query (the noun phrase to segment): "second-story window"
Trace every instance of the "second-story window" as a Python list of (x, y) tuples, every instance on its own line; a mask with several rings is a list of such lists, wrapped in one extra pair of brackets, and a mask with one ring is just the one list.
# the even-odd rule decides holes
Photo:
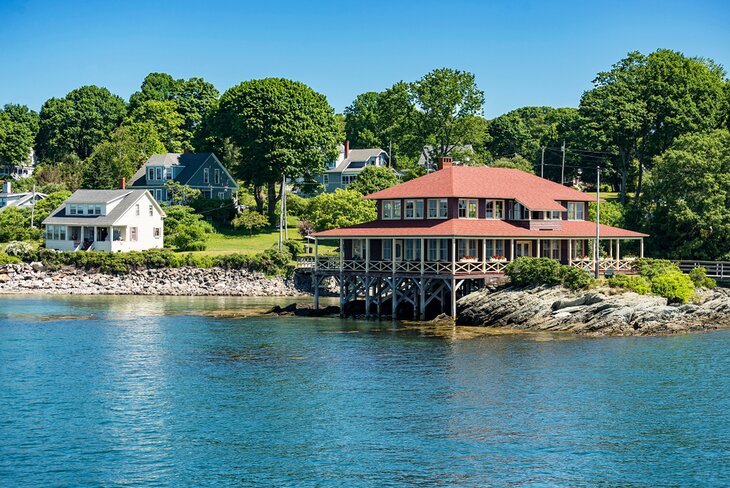
[(446, 219), (448, 216), (448, 199), (428, 199), (428, 219)]
[(155, 179), (160, 180), (164, 179), (163, 178), (163, 168), (161, 167), (156, 167), (155, 170)]
[(203, 181), (205, 184), (209, 184), (210, 180), (210, 173), (209, 168), (204, 168), (203, 171)]
[(528, 208), (521, 204), (522, 203), (515, 202), (512, 211), (512, 220), (529, 220), (530, 216), (530, 212)]
[(154, 179), (154, 167), (148, 167), (147, 170), (147, 179), (152, 180)]
[(401, 200), (384, 200), (382, 206), (382, 218), (386, 220), (401, 219)]
[(585, 206), (583, 202), (568, 202), (567, 209), (568, 207), (568, 220), (585, 220), (584, 210)]
[(424, 211), (423, 200), (405, 200), (404, 219), (423, 219)]
[(490, 219), (505, 219), (505, 202), (502, 200), (486, 200), (485, 211), (485, 218)]
[(471, 199), (460, 199), (458, 204), (459, 218), (464, 218), (477, 219), (477, 200)]
[(221, 179), (220, 175), (220, 171), (219, 169), (215, 169), (214, 172), (214, 184), (220, 184)]

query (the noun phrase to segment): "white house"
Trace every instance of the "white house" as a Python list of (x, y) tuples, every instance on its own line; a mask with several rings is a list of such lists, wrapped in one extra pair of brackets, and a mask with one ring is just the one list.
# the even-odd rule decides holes
[(2, 190), (0, 193), (0, 212), (5, 208), (14, 206), (19, 208), (30, 207), (35, 203), (46, 198), (46, 194), (38, 192), (30, 192), (12, 193), (11, 182), (7, 181), (3, 183)]
[(88, 250), (117, 252), (124, 251), (138, 251), (163, 247), (163, 220), (165, 213), (148, 190), (119, 189), (121, 190), (77, 190), (44, 220), (46, 248), (64, 251)]

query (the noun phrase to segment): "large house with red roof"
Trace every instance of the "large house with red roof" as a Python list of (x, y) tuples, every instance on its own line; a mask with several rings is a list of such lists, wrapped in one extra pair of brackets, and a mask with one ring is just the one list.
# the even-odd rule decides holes
[[(423, 279), (438, 280), (452, 295), (452, 312), (455, 312), (456, 291), (464, 284), (501, 275), (507, 262), (521, 256), (546, 257), (589, 270), (595, 266), (588, 243), (595, 242), (597, 231), (607, 255), (599, 260), (599, 270), (630, 270), (630, 260), (621, 259), (621, 242), (627, 240), (639, 241), (639, 254), (643, 254), (643, 233), (597, 224), (588, 220), (588, 204), (596, 197), (516, 169), (460, 166), (453, 166), (449, 158), (440, 158), (438, 171), (364, 197), (376, 201), (378, 220), (350, 227), (314, 233), (315, 240), (339, 240), (341, 254), (336, 257), (315, 256), (315, 276), (339, 276), (346, 294), (348, 283), (356, 289), (353, 297), (365, 294), (366, 314), (370, 312), (371, 287), (396, 288), (394, 312), (399, 303), (397, 278), (420, 292), (428, 290)], [(410, 293), (403, 299), (414, 308), (414, 316), (422, 316), (427, 298), (415, 297)], [(345, 280), (349, 276), (357, 276), (359, 281)], [(388, 278), (383, 284), (379, 278)]]

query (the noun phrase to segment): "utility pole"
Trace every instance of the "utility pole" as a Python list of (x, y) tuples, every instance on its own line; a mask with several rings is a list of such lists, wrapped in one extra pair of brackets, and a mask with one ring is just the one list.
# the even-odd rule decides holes
[(565, 158), (566, 152), (565, 141), (563, 141), (563, 143), (561, 147), (562, 156), (561, 173), (561, 185), (564, 185), (565, 181), (564, 175), (565, 169)]
[(544, 160), (545, 150), (545, 146), (542, 146), (541, 149), (541, 177), (545, 178), (544, 177)]
[(392, 154), (392, 140), (390, 140), (389, 143), (388, 162), (388, 166), (392, 168), (393, 167)]
[(285, 176), (282, 176), (282, 181), (280, 195), (280, 207), (279, 224), (279, 228), (278, 249), (281, 251), (283, 247), (284, 236), (286, 224), (285, 211), (286, 199), (286, 180)]
[(598, 279), (600, 274), (599, 265), (600, 254), (599, 250), (600, 234), (600, 164), (597, 168), (597, 177), (596, 182), (597, 186), (596, 199), (596, 238), (594, 254), (595, 264), (595, 278)]

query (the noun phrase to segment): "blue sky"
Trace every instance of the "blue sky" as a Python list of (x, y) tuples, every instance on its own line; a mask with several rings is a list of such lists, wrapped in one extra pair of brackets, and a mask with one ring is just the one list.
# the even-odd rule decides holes
[(730, 68), (730, 3), (726, 1), (594, 1), (558, 2), (536, 1), (407, 1), (333, 2), (298, 1), (238, 2), (217, 0), (164, 2), (142, 1), (0, 1), (0, 103), (24, 103), (37, 110), (47, 98), (64, 96), (68, 91), (86, 84), (102, 85), (124, 98), (136, 91), (145, 75), (155, 70), (170, 73), (176, 78), (202, 76), (222, 91), (246, 79), (279, 76), (302, 81), (325, 95), (339, 113), (361, 92), (383, 90), (398, 80), (413, 81), (435, 67), (452, 67), (473, 72), (486, 97), (485, 114), (490, 118), (518, 107), (529, 105), (576, 106), (583, 91), (589, 89), (596, 72), (606, 69), (632, 49), (647, 53), (658, 48), (671, 48), (692, 56), (708, 57)]

